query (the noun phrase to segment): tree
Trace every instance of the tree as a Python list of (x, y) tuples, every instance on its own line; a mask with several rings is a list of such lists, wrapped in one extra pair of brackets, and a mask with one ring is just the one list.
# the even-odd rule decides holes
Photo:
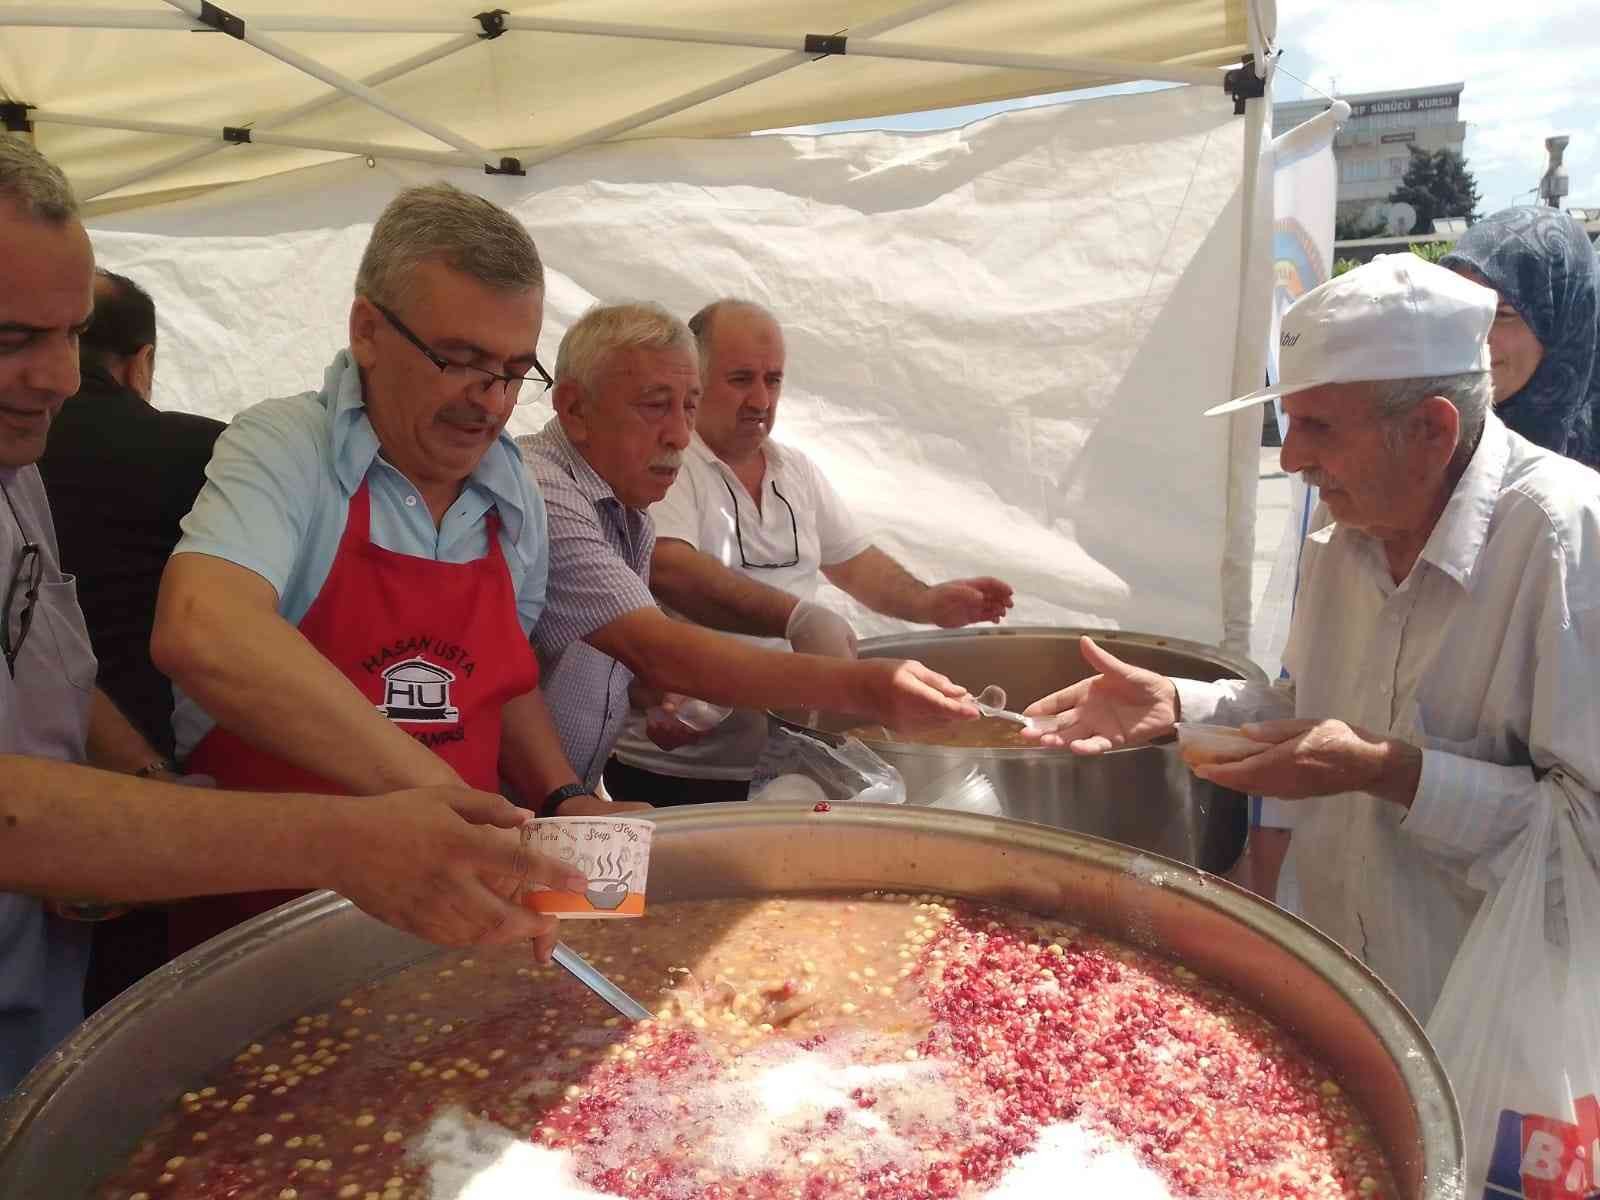
[(1475, 180), (1461, 155), (1448, 147), (1431, 152), (1408, 146), (1410, 160), (1400, 186), (1389, 197), (1390, 203), (1403, 202), (1413, 205), (1417, 214), (1417, 232), (1430, 232), (1435, 218), (1464, 217), (1470, 222), (1477, 219), (1476, 207), (1480, 199)]
[(1363, 221), (1359, 214), (1336, 219), (1335, 241), (1361, 240), (1382, 236), (1388, 232), (1387, 222), (1383, 220)]

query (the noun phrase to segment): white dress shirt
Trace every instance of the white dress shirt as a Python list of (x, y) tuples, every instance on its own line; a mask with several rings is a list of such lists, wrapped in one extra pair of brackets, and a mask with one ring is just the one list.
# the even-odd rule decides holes
[[(815, 464), (798, 450), (768, 440), (764, 446), (766, 465), (760, 509), (733, 472), (696, 434), (685, 455), (682, 470), (665, 498), (650, 508), (658, 539), (681, 540), (740, 574), (809, 601), (822, 583), (821, 567), (842, 563), (871, 547), (872, 537), (861, 529)], [(634, 713), (616, 750), (617, 757), (631, 766), (678, 777), (748, 781), (768, 735), (764, 713), (737, 710), (708, 737), (668, 753), (647, 739), (642, 715)], [(789, 650), (786, 639), (747, 637), (747, 641), (772, 649)]]
[(1299, 599), (1284, 660), (1293, 682), (1279, 685), (1177, 681), (1183, 719), (1234, 722), (1275, 717), (1334, 718), (1423, 748), (1421, 781), (1410, 810), (1361, 792), (1298, 801), (1289, 860), (1299, 880), (1302, 915), (1366, 962), (1424, 1022), (1496, 869), (1494, 857), (1516, 837), (1537, 803), (1569, 803), (1546, 773), (1563, 771), (1581, 800), (1573, 816), (1600, 848), (1600, 532), (1600, 474), (1530, 444), (1491, 415), (1477, 450), (1408, 577), (1395, 585), (1377, 540), (1333, 522), (1310, 536), (1303, 559)]

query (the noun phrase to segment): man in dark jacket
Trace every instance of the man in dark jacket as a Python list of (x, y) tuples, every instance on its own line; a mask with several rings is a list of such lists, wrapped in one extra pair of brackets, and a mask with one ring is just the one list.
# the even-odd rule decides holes
[(179, 536), (179, 522), (194, 502), (223, 422), (197, 415), (157, 410), (151, 402), (156, 344), (156, 311), (149, 295), (130, 279), (102, 270), (97, 273), (93, 321), (80, 340), (81, 387), (56, 416), (39, 466), (54, 514), (63, 568), (77, 577), (78, 594), (100, 668), (98, 683), (150, 743), (170, 758), (173, 749), (171, 684), (151, 663), (149, 645), (158, 588), (164, 566)]
[[(204, 482), (204, 471), (224, 423), (197, 415), (157, 410), (151, 403), (157, 324), (152, 300), (140, 286), (121, 275), (98, 271), (92, 321), (79, 343), (81, 385), (53, 421), (39, 466), (54, 516), (63, 570), (76, 575), (78, 596), (99, 666), (98, 684), (150, 743), (170, 760), (173, 750), (171, 683), (151, 663), (149, 645), (161, 573), (179, 536), (179, 524)], [(97, 926), (85, 992), (85, 1011), (90, 1012), (166, 960), (166, 913), (146, 908)]]

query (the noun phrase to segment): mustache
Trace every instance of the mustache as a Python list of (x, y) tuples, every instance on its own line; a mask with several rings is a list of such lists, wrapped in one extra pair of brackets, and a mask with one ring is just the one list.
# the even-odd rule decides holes
[(650, 469), (680, 469), (683, 456), (681, 452), (670, 452), (656, 457), (650, 460), (649, 465)]
[(468, 404), (452, 406), (442, 409), (436, 414), (436, 419), (457, 426), (491, 426), (497, 423), (496, 419), (486, 410), (475, 405)]

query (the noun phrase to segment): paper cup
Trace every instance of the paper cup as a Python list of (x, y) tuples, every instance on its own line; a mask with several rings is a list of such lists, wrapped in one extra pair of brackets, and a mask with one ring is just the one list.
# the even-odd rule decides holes
[(533, 885), (520, 892), (519, 902), (533, 910), (558, 917), (599, 919), (640, 916), (644, 914), (647, 872), (654, 823), (643, 819), (581, 816), (548, 818), (532, 821), (522, 827), (523, 845), (529, 851), (544, 854), (579, 870), (587, 877), (588, 885), (582, 893)]
[(1176, 728), (1182, 757), (1191, 764), (1212, 764), (1239, 761), (1271, 748), (1271, 744), (1256, 741), (1243, 736), (1237, 727), (1189, 722), (1177, 722)]

